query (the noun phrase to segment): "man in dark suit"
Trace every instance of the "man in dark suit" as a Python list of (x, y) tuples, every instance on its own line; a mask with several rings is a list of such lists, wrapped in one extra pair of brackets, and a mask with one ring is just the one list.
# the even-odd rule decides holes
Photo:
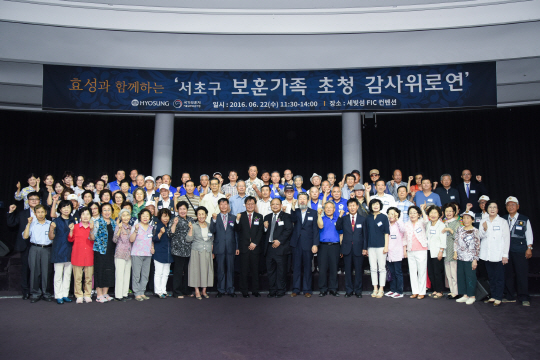
[(238, 245), (240, 253), (240, 290), (244, 298), (249, 298), (248, 289), (248, 274), (251, 273), (252, 281), (252, 293), (255, 297), (259, 297), (259, 279), (258, 268), (263, 238), (264, 230), (263, 218), (261, 214), (255, 212), (256, 200), (253, 196), (248, 196), (244, 201), (246, 211), (237, 214), (236, 224), (236, 229), (238, 236)]
[(281, 211), (282, 201), (278, 198), (274, 198), (271, 202), (271, 207), (272, 213), (266, 215), (264, 219), (264, 224), (266, 233), (265, 240), (265, 250), (268, 274), (269, 286), (269, 292), (268, 297), (275, 297), (279, 298), (284, 296), (286, 284), (285, 278), (286, 256), (289, 252), (289, 238), (292, 232), (293, 226), (289, 214)]
[(304, 296), (308, 298), (312, 296), (312, 274), (311, 270), (313, 254), (317, 253), (319, 242), (319, 230), (317, 224), (317, 211), (308, 208), (308, 194), (304, 192), (298, 194), (299, 209), (296, 209), (291, 215), (291, 220), (294, 226), (290, 242), (292, 248), (293, 260), (293, 288), (291, 297), (296, 297), (300, 292), (302, 269), (304, 273), (302, 291), (304, 292)]
[(475, 214), (481, 212), (478, 202), (479, 198), (483, 195), (488, 195), (487, 190), (482, 182), (482, 176), (478, 175), (476, 177), (477, 183), (473, 183), (471, 180), (472, 175), (470, 170), (464, 169), (461, 176), (463, 181), (457, 188), (459, 193), (460, 203), (460, 211), (466, 211), (467, 205), (469, 203), (473, 205), (471, 209)]
[[(344, 258), (345, 268), (345, 279), (346, 293), (345, 297), (350, 297), (355, 293), (358, 299), (362, 297), (362, 278), (363, 272), (362, 268), (363, 262), (363, 255), (367, 249), (367, 238), (366, 219), (358, 214), (359, 205), (357, 199), (348, 199), (347, 204), (349, 214), (339, 218), (336, 224), (336, 230), (343, 230), (343, 235), (341, 247), (341, 252)], [(352, 277), (353, 263), (355, 271), (355, 281), (353, 286)]]
[(239, 255), (238, 244), (236, 239), (234, 226), (235, 222), (234, 216), (228, 213), (229, 205), (228, 199), (221, 197), (218, 201), (218, 206), (220, 210), (220, 214), (212, 213), (212, 220), (210, 224), (210, 232), (214, 235), (213, 246), (213, 253), (215, 255), (217, 266), (217, 286), (218, 294), (215, 296), (219, 298), (227, 293), (230, 297), (236, 297), (234, 290), (234, 263), (235, 255)]
[(16, 209), (16, 205), (10, 205), (8, 214), (7, 215), (7, 225), (10, 227), (18, 226), (17, 236), (14, 250), (21, 252), (21, 260), (22, 264), (21, 269), (21, 286), (23, 295), (22, 299), (24, 300), (29, 299), (30, 295), (29, 282), (29, 266), (28, 259), (30, 246), (29, 239), (23, 239), (22, 235), (28, 223), (28, 218), (32, 216), (36, 221), (37, 219), (34, 213), (34, 207), (40, 204), (40, 197), (38, 192), (32, 192), (27, 195), (29, 208), (18, 213), (15, 212)]

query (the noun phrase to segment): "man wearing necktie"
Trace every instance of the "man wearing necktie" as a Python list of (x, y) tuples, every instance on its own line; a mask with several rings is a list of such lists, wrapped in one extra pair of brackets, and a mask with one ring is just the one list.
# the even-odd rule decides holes
[(475, 213), (481, 212), (478, 202), (479, 198), (483, 195), (488, 195), (487, 190), (482, 181), (482, 176), (478, 175), (476, 177), (477, 184), (471, 181), (472, 177), (471, 171), (467, 169), (464, 169), (461, 176), (463, 180), (462, 184), (458, 185), (458, 190), (460, 202), (460, 209), (464, 210), (467, 209), (467, 204), (472, 204), (471, 211)]
[(213, 213), (209, 231), (214, 235), (213, 246), (213, 254), (215, 255), (217, 266), (217, 286), (218, 294), (215, 296), (219, 298), (226, 294), (232, 297), (236, 297), (234, 290), (234, 256), (239, 254), (238, 245), (235, 234), (235, 222), (234, 216), (228, 213), (229, 205), (228, 199), (224, 198), (219, 198), (218, 203), (220, 214)]
[(286, 284), (285, 277), (286, 255), (290, 253), (289, 246), (289, 238), (293, 229), (290, 215), (281, 211), (282, 201), (278, 198), (274, 198), (271, 202), (271, 208), (272, 212), (264, 217), (264, 223), (266, 235), (265, 240), (265, 248), (269, 285), (269, 292), (268, 297), (275, 297), (279, 298), (284, 296)]

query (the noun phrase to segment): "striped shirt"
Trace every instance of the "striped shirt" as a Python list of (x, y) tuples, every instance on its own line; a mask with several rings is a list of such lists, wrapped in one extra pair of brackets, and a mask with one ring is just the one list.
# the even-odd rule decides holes
[(200, 197), (195, 195), (193, 197), (189, 197), (189, 202), (187, 195), (184, 195), (180, 196), (178, 201), (184, 201), (188, 203), (188, 207), (187, 216), (188, 216), (194, 219), (197, 219), (196, 212), (196, 210), (199, 206), (200, 201)]

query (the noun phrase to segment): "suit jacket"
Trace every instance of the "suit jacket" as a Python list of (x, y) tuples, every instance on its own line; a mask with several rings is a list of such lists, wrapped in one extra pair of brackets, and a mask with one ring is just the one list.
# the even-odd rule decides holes
[(290, 242), (290, 246), (295, 247), (299, 246), (303, 250), (311, 250), (312, 246), (318, 246), (320, 242), (319, 229), (317, 223), (318, 214), (315, 210), (308, 208), (306, 211), (304, 223), (302, 223), (302, 213), (301, 209), (296, 209), (291, 215), (291, 220), (294, 226)]
[(232, 214), (228, 213), (227, 216), (227, 228), (225, 229), (221, 213), (219, 213), (215, 222), (211, 218), (210, 227), (210, 231), (214, 237), (213, 243), (214, 247), (213, 250), (213, 254), (220, 255), (234, 255), (236, 250), (238, 249), (238, 243), (236, 239), (235, 228), (235, 222), (236, 218)]
[(471, 181), (469, 191), (469, 198), (468, 198), (465, 190), (465, 186), (463, 182), (458, 185), (457, 189), (459, 193), (460, 201), (460, 211), (462, 212), (466, 211), (466, 207), (467, 203), (471, 203), (473, 206), (471, 210), (472, 212), (477, 213), (481, 211), (479, 207), (478, 200), (482, 195), (487, 195), (487, 190), (485, 186), (481, 183)]
[[(293, 225), (290, 218), (290, 215), (282, 211), (278, 212), (278, 219), (284, 224), (279, 226), (279, 221), (276, 222), (275, 226), (272, 240), (277, 240), (280, 242), (280, 246), (275, 249), (277, 255), (284, 255), (289, 254), (290, 250), (289, 248), (290, 236), (293, 229)], [(264, 248), (266, 253), (270, 239), (271, 225), (273, 216), (273, 212), (264, 216), (264, 221), (268, 221), (269, 225), (265, 237), (265, 243)]]
[(356, 256), (361, 256), (363, 250), (367, 250), (367, 219), (357, 213), (354, 230), (352, 229), (352, 225), (350, 215), (344, 215), (337, 220), (336, 229), (343, 231), (343, 237), (341, 247), (341, 253), (344, 255), (349, 255), (352, 249), (352, 254)]
[(15, 246), (13, 250), (23, 252), (29, 245), (31, 239), (23, 239), (22, 235), (28, 223), (28, 219), (31, 215), (30, 214), (30, 209), (26, 209), (19, 212), (15, 211), (11, 213), (8, 212), (7, 217), (7, 227), (13, 227), (18, 226), (17, 236)]
[[(254, 250), (251, 251), (254, 253), (261, 253), (261, 244), (263, 240), (264, 230), (264, 224), (263, 217), (260, 213), (253, 212), (252, 217), (252, 223), (250, 228), (247, 211), (243, 211), (245, 212), (241, 212), (241, 217), (239, 222), (236, 226), (236, 230), (238, 234), (238, 247), (241, 253), (245, 253), (252, 250), (247, 249), (252, 241), (256, 246)], [(257, 224), (255, 224), (255, 219), (259, 219)]]

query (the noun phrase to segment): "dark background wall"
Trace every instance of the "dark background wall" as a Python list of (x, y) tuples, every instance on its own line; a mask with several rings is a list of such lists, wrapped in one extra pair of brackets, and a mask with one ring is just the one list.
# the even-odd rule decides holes
[[(376, 128), (373, 120), (367, 119), (362, 135), (363, 147), (364, 175), (372, 168), (378, 168), (383, 178), (389, 179), (394, 168), (401, 168), (405, 177), (419, 170), (434, 179), (447, 172), (453, 175), (455, 185), (459, 182), (462, 169), (469, 168), (474, 175), (481, 174), (492, 197), (502, 205), (506, 196), (513, 195), (522, 201), (521, 212), (530, 216), (534, 226), (539, 223), (538, 210), (539, 191), (535, 180), (539, 178), (538, 156), (540, 148), (536, 123), (540, 106), (513, 108), (415, 114), (378, 115)], [(112, 179), (117, 168), (136, 168), (145, 175), (151, 172), (153, 144), (154, 117), (143, 117), (8, 111), (0, 111), (3, 127), (0, 137), (1, 162), (0, 199), (7, 206), (12, 203), (17, 180), (27, 187), (26, 174), (31, 171), (42, 175), (50, 171), (58, 177), (67, 169), (94, 178), (102, 171), (108, 171)], [(341, 116), (319, 117), (176, 119), (173, 164), (173, 185), (178, 184), (182, 171), (189, 171), (196, 182), (199, 174), (236, 169), (241, 178), (246, 178), (248, 165), (255, 163), (262, 169), (283, 171), (286, 167), (308, 180), (314, 171), (324, 176), (329, 172), (335, 172), (339, 177), (343, 175), (341, 160)], [(1, 231), (2, 237), (10, 244), (12, 235)]]

